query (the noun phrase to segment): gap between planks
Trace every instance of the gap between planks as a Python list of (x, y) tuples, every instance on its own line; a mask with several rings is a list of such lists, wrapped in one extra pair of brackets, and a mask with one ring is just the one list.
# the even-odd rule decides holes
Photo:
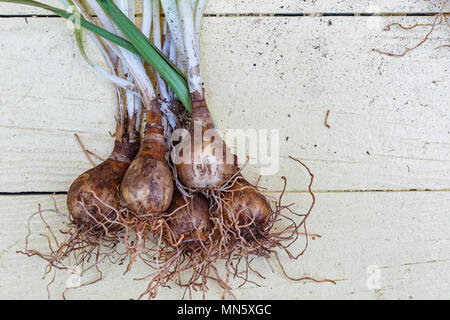
[[(363, 12), (344, 12), (340, 13), (322, 12), (299, 12), (297, 13), (219, 13), (215, 14), (211, 13), (202, 15), (205, 17), (371, 17), (375, 16), (386, 17), (415, 17), (434, 16), (441, 13), (439, 12), (375, 12), (371, 13)], [(1, 15), (0, 13), (0, 18), (62, 18), (57, 15), (51, 14), (13, 14)], [(136, 14), (135, 17), (141, 17), (143, 14)], [(450, 12), (443, 12), (444, 15), (450, 14)], [(94, 14), (93, 17), (97, 17)], [(164, 18), (164, 15), (160, 16)]]
[[(446, 189), (409, 189), (401, 190), (403, 189), (393, 190), (372, 189), (364, 190), (313, 190), (313, 194), (338, 193), (418, 193), (441, 192), (450, 192), (450, 188)], [(34, 192), (0, 192), (0, 197), (5, 196), (29, 196), (52, 195), (67, 195), (67, 191), (63, 191), (51, 192), (47, 191), (43, 192), (36, 191)], [(289, 190), (284, 193), (288, 194), (309, 193), (309, 190)], [(282, 193), (282, 190), (264, 190), (263, 192), (267, 194), (275, 194)]]

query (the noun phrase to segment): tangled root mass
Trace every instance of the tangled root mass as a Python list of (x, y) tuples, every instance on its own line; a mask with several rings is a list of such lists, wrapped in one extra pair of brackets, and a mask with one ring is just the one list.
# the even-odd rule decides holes
[[(240, 287), (248, 283), (259, 285), (251, 279), (251, 274), (261, 279), (266, 278), (252, 266), (253, 257), (262, 257), (268, 260), (273, 257), (286, 277), (292, 280), (308, 280), (318, 282), (335, 282), (327, 279), (316, 279), (308, 276), (297, 278), (290, 276), (285, 270), (279, 252), (284, 252), (290, 259), (295, 260), (302, 256), (308, 245), (308, 237), (306, 221), (315, 204), (315, 197), (311, 190), (314, 176), (302, 162), (292, 158), (305, 168), (311, 176), (309, 191), (312, 198), (312, 203), (308, 211), (303, 214), (296, 213), (291, 209), (292, 205), (285, 206), (281, 204), (285, 191), (285, 187), (279, 198), (271, 204), (258, 188), (247, 181), (238, 173), (220, 188), (207, 192), (194, 194), (189, 198), (176, 191), (174, 195), (174, 200), (167, 214), (149, 219), (154, 221), (146, 223), (150, 231), (146, 233), (154, 238), (148, 243), (149, 247), (141, 246), (138, 257), (154, 270), (149, 275), (139, 279), (149, 281), (147, 288), (140, 297), (155, 298), (160, 287), (167, 287), (171, 282), (184, 289), (186, 294), (191, 297), (194, 292), (200, 291), (205, 299), (209, 281), (213, 281), (223, 289), (223, 298), (227, 297), (236, 298), (233, 292), (231, 282), (235, 279), (241, 279)], [(289, 249), (301, 235), (305, 235), (306, 243), (303, 249), (295, 254)], [(275, 231), (275, 224), (282, 220), (285, 224), (279, 231)], [(206, 213), (207, 206), (205, 200), (209, 200), (209, 214)]]

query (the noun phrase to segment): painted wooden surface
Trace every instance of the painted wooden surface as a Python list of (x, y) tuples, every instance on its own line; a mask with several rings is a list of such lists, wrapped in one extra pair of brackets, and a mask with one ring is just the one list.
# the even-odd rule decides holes
[[(286, 262), (291, 273), (338, 280), (337, 285), (292, 282), (283, 278), (279, 271), (272, 275), (263, 261), (256, 263), (270, 278), (260, 282), (261, 288), (251, 287), (235, 291), (240, 299), (265, 297), (286, 298), (286, 290), (281, 295), (280, 286), (287, 290), (290, 299), (380, 299), (449, 298), (450, 158), (450, 85), (448, 48), (434, 48), (449, 43), (448, 29), (438, 27), (428, 43), (403, 58), (392, 58), (372, 52), (373, 48), (398, 52), (421, 41), (429, 29), (382, 31), (388, 23), (430, 23), (433, 18), (413, 16), (353, 17), (237, 16), (252, 13), (387, 12), (413, 13), (438, 11), (440, 1), (221, 1), (209, 0), (201, 40), (204, 79), (208, 101), (217, 122), (222, 129), (280, 129), (280, 170), (276, 175), (263, 177), (261, 183), (274, 196), (281, 188), (280, 175), (288, 176), (288, 197), (304, 210), (311, 200), (305, 192), (308, 182), (308, 175), (287, 156), (292, 155), (306, 162), (315, 175), (314, 189), (317, 193), (317, 206), (310, 219), (309, 231), (323, 236), (311, 242), (307, 253), (297, 262)], [(0, 240), (0, 298), (46, 298), (45, 281), (41, 280), (44, 264), (37, 258), (26, 258), (14, 253), (23, 247), (27, 219), (40, 202), (45, 209), (52, 206), (48, 195), (27, 196), (19, 193), (66, 191), (72, 180), (90, 167), (73, 134), (78, 133), (88, 148), (103, 157), (107, 155), (114, 141), (107, 132), (114, 130), (115, 101), (111, 84), (88, 67), (77, 51), (73, 35), (66, 22), (58, 18), (25, 18), (20, 15), (44, 13), (21, 6), (0, 4), (0, 148)], [(123, 269), (105, 264), (104, 281), (69, 293), (69, 298), (135, 298), (146, 285), (132, 280), (134, 275), (122, 276)], [(61, 274), (52, 288), (53, 298), (65, 285), (68, 274)], [(370, 270), (380, 270), (380, 286), (370, 287)], [(159, 298), (179, 298), (183, 294), (176, 289), (161, 291)], [(249, 166), (246, 173), (255, 181), (258, 174), (257, 168)], [(56, 196), (59, 209), (65, 210), (65, 195)], [(100, 62), (99, 54), (87, 43), (91, 57)], [(211, 287), (210, 298), (220, 298), (220, 289)], [(325, 127), (324, 120), (328, 109), (330, 128)], [(53, 218), (50, 225), (58, 227), (60, 220)], [(38, 248), (44, 248), (44, 242), (36, 241)], [(141, 265), (136, 272), (146, 274)]]
[[(352, 13), (400, 13), (436, 12), (440, 9), (445, 0), (365, 0), (360, 1), (348, 0), (318, 0), (314, 1), (310, 0), (306, 1), (290, 0), (256, 0), (252, 1), (242, 0), (209, 0), (205, 12), (207, 14), (250, 14), (255, 13), (260, 14), (283, 13), (315, 13), (319, 12), (328, 13), (335, 13), (339, 12)], [(0, 15), (35, 14), (40, 14), (49, 15), (48, 11), (41, 9), (34, 8), (23, 5), (1, 4), (0, 10)], [(42, 2), (55, 7), (64, 8), (59, 0), (43, 0)], [(135, 1), (139, 8), (140, 0)], [(138, 8), (137, 13), (141, 12)]]
[[(280, 129), (280, 171), (278, 175), (265, 177), (263, 181), (268, 188), (280, 190), (279, 176), (294, 172), (298, 165), (287, 159), (288, 155), (305, 159), (317, 175), (316, 190), (445, 189), (449, 187), (450, 173), (450, 122), (447, 112), (450, 88), (448, 51), (434, 49), (449, 37), (446, 29), (437, 29), (431, 42), (401, 60), (372, 53), (372, 47), (399, 52), (422, 39), (425, 30), (382, 32), (382, 27), (393, 20), (411, 24), (417, 20), (425, 22), (427, 18), (392, 18), (378, 17), (378, 25), (372, 28), (366, 17), (300, 18), (284, 17), (251, 17), (227, 18), (207, 17), (202, 34), (204, 74), (209, 104), (221, 129)], [(0, 68), (6, 74), (0, 78), (1, 102), (0, 133), (8, 138), (0, 141), (1, 155), (0, 170), (6, 183), (0, 185), (0, 192), (65, 191), (75, 177), (90, 166), (73, 135), (77, 132), (89, 148), (105, 157), (111, 149), (112, 139), (107, 132), (114, 130), (115, 103), (112, 85), (88, 67), (78, 54), (72, 33), (61, 19), (31, 19), (0, 19), (1, 47)], [(325, 113), (330, 109), (329, 129), (324, 126)], [(289, 184), (290, 190), (304, 190), (304, 185)]]
[[(290, 275), (303, 275), (337, 280), (337, 284), (304, 282), (298, 283), (285, 279), (277, 267), (273, 275), (264, 261), (257, 261), (254, 266), (269, 278), (257, 281), (261, 288), (251, 284), (234, 292), (239, 299), (273, 298), (278, 299), (432, 299), (449, 298), (450, 240), (448, 236), (448, 226), (450, 222), (450, 192), (418, 193), (328, 193), (317, 195), (317, 208), (308, 221), (309, 233), (319, 233), (322, 237), (311, 241), (305, 255), (297, 262), (282, 259)], [(50, 209), (54, 207), (49, 196), (0, 197), (2, 212), (1, 226), (2, 246), (0, 253), (0, 298), (19, 297), (34, 299), (47, 299), (46, 285), (51, 278), (42, 281), (43, 263), (39, 258), (28, 258), (16, 254), (15, 250), (23, 248), (26, 225), (29, 215), (37, 210), (37, 204), (41, 203), (43, 209)], [(122, 276), (125, 266), (110, 265), (106, 263), (102, 265), (105, 281), (69, 292), (67, 297), (74, 299), (115, 298), (125, 299), (136, 298), (145, 288), (145, 283), (134, 281), (133, 277), (146, 275), (147, 269), (138, 265), (132, 274)], [(64, 289), (70, 273), (60, 273), (51, 288), (52, 298), (60, 298), (60, 292)], [(181, 298), (183, 290), (174, 289), (161, 289), (158, 299)], [(286, 201), (295, 201), (299, 204), (298, 209), (306, 208), (310, 201), (310, 196), (290, 194)], [(370, 277), (375, 267), (379, 269), (380, 280), (372, 287)], [(208, 296), (212, 298), (220, 298), (222, 291), (213, 285)], [(35, 248), (46, 250), (46, 241), (42, 238), (33, 242)], [(65, 196), (56, 196), (58, 207), (64, 208)], [(52, 227), (60, 225), (55, 215), (49, 214)], [(32, 225), (37, 233), (41, 224), (34, 219)], [(303, 247), (303, 242), (299, 241), (295, 248), (300, 251)], [(94, 273), (81, 280), (86, 281), (95, 277)]]

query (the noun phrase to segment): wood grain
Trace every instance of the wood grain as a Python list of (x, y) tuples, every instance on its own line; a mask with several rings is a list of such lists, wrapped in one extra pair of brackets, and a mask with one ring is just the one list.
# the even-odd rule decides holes
[[(448, 73), (449, 51), (433, 49), (448, 38), (445, 28), (436, 30), (430, 42), (403, 58), (388, 57), (372, 52), (372, 47), (397, 52), (420, 41), (427, 30), (381, 32), (384, 25), (394, 21), (410, 24), (429, 21), (427, 17), (378, 17), (370, 23), (367, 17), (351, 18), (342, 17), (318, 18), (255, 17), (223, 18), (207, 17), (205, 21), (202, 36), (203, 71), (209, 105), (220, 128), (224, 131), (228, 129), (279, 129), (280, 169), (276, 175), (263, 177), (262, 184), (271, 190), (281, 190), (280, 175), (289, 176), (289, 190), (305, 190), (309, 178), (288, 155), (304, 160), (316, 175), (315, 190), (381, 190), (450, 189), (450, 120), (447, 112), (450, 90)], [(115, 100), (112, 85), (89, 67), (78, 54), (72, 33), (62, 19), (0, 19), (1, 50), (0, 65), (3, 75), (0, 79), (0, 136), (0, 170), (2, 174), (0, 192), (65, 191), (76, 176), (91, 167), (73, 136), (78, 131), (86, 146), (103, 157), (107, 156), (114, 140), (107, 133), (114, 130)], [(255, 181), (259, 172), (258, 165), (248, 166), (247, 174)], [(93, 60), (102, 61), (97, 52), (89, 46)], [(331, 111), (328, 119), (329, 129), (323, 124), (327, 109)]]
[[(450, 192), (435, 193), (373, 193), (317, 194), (317, 205), (308, 221), (309, 233), (319, 233), (321, 237), (310, 241), (307, 251), (297, 262), (290, 261), (284, 256), (283, 261), (288, 272), (296, 276), (307, 275), (321, 279), (326, 278), (337, 280), (337, 284), (304, 282), (295, 282), (285, 279), (273, 260), (275, 274), (271, 273), (265, 261), (256, 259), (254, 264), (268, 279), (257, 281), (261, 287), (250, 285), (234, 291), (239, 299), (257, 299), (270, 297), (276, 299), (448, 299), (450, 280), (447, 276), (450, 265), (450, 240), (448, 236)], [(43, 209), (53, 208), (50, 196), (2, 196), (0, 200), (0, 233), (2, 240), (0, 251), (0, 298), (47, 299), (45, 287), (49, 279), (41, 280), (44, 264), (39, 258), (29, 258), (14, 252), (23, 248), (26, 226), (29, 215), (37, 210), (37, 204), (41, 203)], [(68, 299), (123, 299), (136, 298), (145, 287), (143, 282), (133, 281), (133, 277), (146, 275), (148, 271), (143, 265), (137, 265), (133, 272), (125, 276), (121, 275), (126, 267), (103, 263), (104, 281), (69, 292)], [(59, 274), (51, 288), (52, 298), (60, 300), (60, 293), (65, 287), (69, 274), (64, 272)], [(295, 200), (298, 211), (304, 210), (311, 204), (309, 195), (291, 195), (286, 198), (286, 204)], [(158, 299), (180, 299), (183, 292), (172, 285), (172, 289), (161, 289)], [(370, 286), (370, 271), (377, 267), (380, 275), (379, 287)], [(220, 298), (222, 291), (212, 284), (208, 298)], [(36, 249), (45, 250), (45, 240), (35, 237), (32, 243)], [(52, 214), (48, 214), (50, 226), (60, 227), (60, 221)], [(65, 196), (56, 196), (57, 204), (65, 212)], [(43, 227), (37, 220), (31, 220), (35, 235)], [(297, 241), (293, 251), (300, 251), (304, 245), (303, 239)], [(96, 274), (88, 274), (82, 280), (93, 278)], [(236, 288), (241, 282), (234, 282)]]
[[(282, 258), (288, 273), (336, 280), (337, 284), (288, 281), (277, 267), (272, 274), (265, 261), (256, 260), (254, 266), (268, 278), (234, 291), (239, 299), (417, 299), (449, 299), (450, 240), (448, 234), (450, 223), (450, 121), (448, 114), (450, 97), (449, 54), (446, 48), (434, 49), (449, 42), (448, 29), (438, 27), (425, 45), (402, 58), (392, 58), (372, 52), (373, 47), (398, 53), (421, 41), (429, 29), (418, 28), (407, 32), (394, 27), (390, 33), (382, 30), (392, 21), (409, 25), (432, 22), (432, 17), (400, 17), (405, 14), (437, 12), (444, 0), (383, 0), (377, 1), (329, 0), (307, 1), (285, 0), (231, 1), (209, 0), (201, 38), (203, 73), (209, 106), (219, 126), (226, 134), (229, 129), (279, 130), (279, 169), (275, 175), (263, 176), (260, 182), (270, 196), (276, 196), (283, 186), (281, 176), (288, 176), (288, 192), (284, 203), (295, 202), (298, 212), (306, 211), (312, 198), (306, 193), (310, 177), (302, 167), (287, 157), (292, 156), (304, 161), (315, 175), (313, 188), (316, 192), (317, 204), (308, 222), (308, 232), (322, 235), (310, 241), (308, 250), (296, 263)], [(73, 180), (90, 166), (73, 134), (78, 133), (87, 147), (102, 157), (107, 157), (114, 141), (107, 131), (114, 131), (115, 100), (112, 85), (89, 67), (79, 55), (70, 25), (58, 18), (34, 18), (22, 16), (49, 13), (23, 6), (0, 3), (0, 194), (0, 299), (47, 299), (45, 287), (50, 279), (41, 280), (45, 264), (39, 259), (16, 254), (23, 247), (28, 218), (41, 203), (43, 209), (52, 209), (53, 203), (50, 196), (5, 195), (9, 193), (66, 191)], [(149, 272), (144, 265), (137, 265), (131, 274), (123, 276), (124, 266), (102, 265), (104, 281), (68, 292), (69, 299), (135, 299), (144, 289), (147, 283), (132, 280)], [(51, 288), (52, 298), (59, 299), (70, 274), (61, 272)], [(179, 299), (184, 292), (174, 287), (159, 291), (158, 299)], [(246, 166), (246, 176), (256, 182), (261, 164)], [(32, 238), (34, 247), (45, 251), (46, 239), (37, 236)], [(392, 16), (352, 17), (345, 13), (386, 13)], [(101, 63), (101, 57), (88, 40), (87, 47), (90, 57)], [(65, 195), (55, 196), (58, 209), (66, 213)], [(61, 228), (61, 220), (50, 212), (48, 222), (54, 228)], [(221, 298), (222, 291), (212, 284), (208, 298)], [(36, 219), (31, 223), (36, 235), (44, 229)], [(334, 13), (342, 16), (300, 16), (300, 14)], [(379, 282), (371, 287), (373, 272), (380, 275)], [(303, 249), (304, 241), (299, 239), (293, 249)], [(59, 0), (47, 0), (48, 4), (61, 7)], [(97, 274), (87, 274), (82, 281), (93, 279)]]
[[(382, 12), (389, 13), (394, 13), (405, 12), (412, 13), (435, 12), (439, 10), (445, 1), (441, 0), (368, 0), (357, 1), (351, 0), (325, 0), (309, 1), (287, 0), (257, 0), (253, 1), (233, 0), (208, 0), (207, 6), (205, 12), (207, 14), (261, 14), (286, 13), (290, 14), (295, 13), (314, 13), (318, 12), (335, 13), (378, 13)], [(20, 15), (41, 14), (48, 15), (49, 11), (16, 4), (2, 4), (0, 6), (0, 15)], [(43, 0), (44, 3), (60, 8), (64, 8), (59, 0)], [(141, 13), (141, 1), (137, 1), (137, 13)]]

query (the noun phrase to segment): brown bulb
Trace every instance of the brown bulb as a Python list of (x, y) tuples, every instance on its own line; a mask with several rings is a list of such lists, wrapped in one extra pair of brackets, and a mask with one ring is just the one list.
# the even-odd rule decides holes
[(99, 165), (85, 172), (76, 179), (71, 185), (68, 192), (67, 200), (67, 204), (71, 217), (76, 224), (80, 226), (84, 226), (88, 229), (94, 226), (96, 230), (104, 228), (98, 224), (103, 224), (107, 227), (113, 226), (112, 221), (116, 220), (119, 209), (119, 205), (118, 188), (128, 168), (133, 157), (136, 153), (138, 147), (138, 143), (123, 143), (116, 141), (115, 147), (113, 152), (109, 158)]
[(120, 187), (121, 200), (128, 209), (138, 214), (150, 214), (163, 213), (169, 206), (171, 202), (173, 191), (172, 175), (169, 167), (166, 162), (161, 161), (150, 158), (140, 153), (135, 159), (127, 171)]
[(152, 125), (147, 122), (145, 137), (142, 142), (141, 149), (131, 164), (124, 177), (120, 187), (120, 194), (123, 205), (128, 209), (137, 214), (156, 214), (163, 213), (169, 206), (172, 200), (173, 188), (172, 173), (166, 161), (165, 156), (167, 147), (163, 132), (162, 126), (159, 124)]
[(166, 238), (172, 244), (181, 241), (185, 242), (195, 240), (207, 240), (213, 225), (209, 218), (209, 203), (203, 196), (195, 195), (190, 199), (185, 199), (180, 192), (176, 191), (173, 196), (172, 203), (167, 212), (171, 215), (166, 219), (169, 229)]
[(219, 131), (215, 128), (208, 110), (204, 99), (197, 101), (193, 100), (193, 106), (192, 119), (188, 133), (180, 144), (177, 145), (172, 157), (176, 165), (178, 177), (185, 186), (192, 188), (208, 188), (220, 186), (229, 180), (236, 171), (236, 158), (220, 136)]
[(223, 216), (225, 221), (236, 227), (242, 226), (250, 224), (248, 228), (250, 230), (256, 231), (264, 229), (269, 221), (272, 211), (269, 203), (263, 194), (259, 192), (256, 188), (243, 179), (241, 178), (226, 192), (224, 192)]

